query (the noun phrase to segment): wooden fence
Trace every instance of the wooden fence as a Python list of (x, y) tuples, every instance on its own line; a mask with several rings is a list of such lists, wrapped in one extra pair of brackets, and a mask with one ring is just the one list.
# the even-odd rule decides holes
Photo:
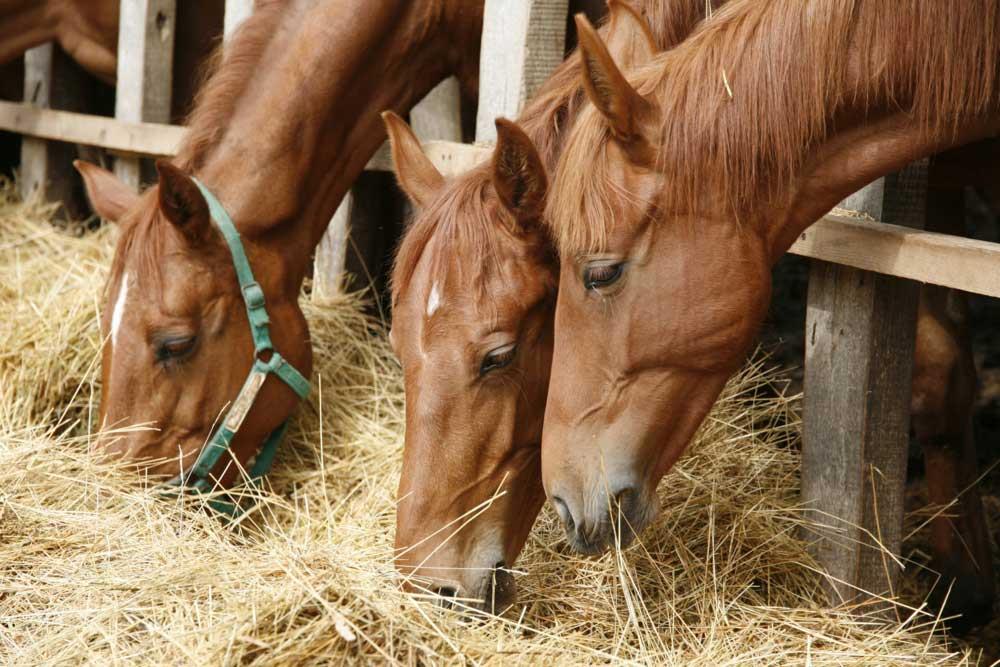
[[(830, 575), (829, 589), (843, 600), (854, 598), (857, 591), (894, 592), (900, 568), (873, 545), (878, 542), (897, 555), (900, 549), (909, 418), (908, 410), (918, 281), (1000, 298), (1000, 245), (922, 231), (920, 225), (926, 180), (926, 166), (917, 165), (878, 181), (845, 203), (882, 223), (830, 214), (801, 235), (790, 252), (814, 259), (808, 299), (804, 429), (803, 495), (817, 521), (831, 524), (836, 536), (819, 538), (813, 549)], [(21, 180), (26, 189), (58, 194), (73, 175), (67, 162), (51, 159), (46, 150), (49, 140), (100, 147), (117, 156), (116, 172), (129, 183), (140, 184), (139, 156), (173, 156), (184, 137), (185, 128), (164, 124), (169, 117), (175, 0), (122, 0), (116, 114), (114, 119), (49, 109), (49, 94), (35, 96), (35, 105), (0, 102), (0, 128), (25, 135)], [(456, 82), (443, 82), (410, 116), (432, 160), (445, 175), (458, 174), (489, 156), (496, 115), (515, 118), (525, 101), (562, 60), (568, 0), (486, 0), (476, 144), (462, 144)], [(350, 230), (371, 224), (357, 198), (372, 195), (359, 191), (345, 197), (316, 253), (315, 292), (326, 295), (340, 289)], [(41, 91), (49, 91), (57, 74), (52, 65), (52, 47), (48, 44), (26, 54), (26, 80)], [(252, 10), (252, 0), (227, 0), (224, 30), (228, 36)], [(391, 170), (385, 146), (369, 161), (368, 170)]]

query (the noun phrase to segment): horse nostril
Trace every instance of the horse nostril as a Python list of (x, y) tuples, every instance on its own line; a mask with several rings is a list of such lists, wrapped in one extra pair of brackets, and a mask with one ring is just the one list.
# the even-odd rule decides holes
[(449, 586), (440, 586), (435, 591), (438, 597), (437, 604), (444, 609), (451, 609), (454, 605), (454, 600), (457, 596), (458, 592), (456, 588)]
[(507, 568), (505, 561), (500, 561), (495, 564), (489, 581), (486, 585), (482, 609), (492, 614), (499, 614), (515, 602), (516, 598), (516, 585), (513, 575)]
[(614, 494), (615, 506), (625, 513), (628, 507), (636, 496), (635, 489), (632, 487), (627, 487)]
[(557, 496), (553, 496), (551, 500), (560, 518), (564, 524), (567, 533), (571, 533), (574, 531), (575, 523), (571, 513), (564, 500)]

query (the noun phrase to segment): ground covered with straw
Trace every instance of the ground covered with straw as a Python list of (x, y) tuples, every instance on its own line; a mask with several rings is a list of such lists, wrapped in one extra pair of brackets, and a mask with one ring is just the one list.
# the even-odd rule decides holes
[(817, 574), (798, 536), (797, 405), (763, 361), (750, 365), (732, 382), (690, 451), (661, 485), (663, 514), (635, 547), (597, 559), (581, 559), (568, 551), (553, 515), (545, 510), (518, 565), (520, 602), (502, 618), (476, 619), (400, 592), (391, 567), (395, 493), (402, 443), (403, 407), (400, 374), (377, 323), (367, 319), (357, 298), (307, 305), (317, 359), (314, 396), (300, 412), (256, 511), (235, 529), (212, 517), (193, 498), (167, 500), (89, 452), (89, 433), (97, 406), (100, 341), (96, 323), (115, 231), (107, 228), (78, 237), (53, 230), (46, 207), (14, 203), (9, 183), (0, 191), (0, 662), (7, 664), (300, 664), (372, 661), (414, 664), (580, 663), (885, 665), (974, 663), (934, 631), (940, 623), (926, 611), (900, 606), (898, 622), (886, 624), (872, 615), (825, 608)]

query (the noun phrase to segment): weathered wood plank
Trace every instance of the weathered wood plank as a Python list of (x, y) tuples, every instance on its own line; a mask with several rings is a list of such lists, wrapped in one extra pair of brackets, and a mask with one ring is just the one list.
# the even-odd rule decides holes
[(342, 200), (328, 226), (315, 252), (312, 296), (314, 300), (325, 300), (336, 297), (344, 291), (344, 275), (350, 244), (350, 227), (353, 205), (353, 194), (350, 190)]
[(461, 99), (460, 85), (456, 77), (449, 77), (440, 83), (427, 94), (424, 99), (410, 111), (410, 123), (416, 135), (423, 142), (434, 140), (458, 143), (462, 142)]
[(563, 60), (568, 6), (568, 0), (485, 0), (483, 31), (480, 60), (480, 96), (477, 114), (476, 141), (494, 141), (496, 137), (494, 121), (497, 116), (516, 118), (525, 102)]
[(18, 133), (30, 137), (55, 140), (104, 148), (113, 152), (156, 157), (171, 156), (176, 153), (187, 131), (184, 127), (152, 123), (130, 123), (100, 116), (32, 107), (22, 104), (0, 101), (0, 129)]
[[(864, 597), (863, 590), (875, 595), (896, 594), (900, 567), (894, 559), (900, 552), (909, 422), (909, 404), (918, 284), (817, 260), (811, 271), (807, 309), (802, 478), (802, 498), (813, 526), (809, 531), (812, 551), (829, 575), (826, 583), (834, 602), (849, 601)], [(915, 226), (923, 226), (926, 198), (926, 162), (913, 165), (870, 186), (843, 204), (877, 218)]]
[[(47, 141), (38, 137), (24, 136), (21, 147), (21, 165), (18, 183), (22, 198), (37, 197), (51, 201), (61, 202), (60, 216), (72, 218), (87, 214), (77, 188), (78, 179), (71, 162), (76, 156), (76, 146), (60, 141)], [(93, 85), (88, 76), (53, 42), (26, 51), (24, 58), (25, 69), (24, 80), (25, 103), (40, 112), (45, 112), (47, 107), (58, 107), (63, 109), (84, 110), (89, 100), (88, 87)]]
[[(170, 121), (172, 83), (172, 70), (176, 17), (176, 0), (122, 0), (120, 8), (117, 81), (115, 115), (117, 119), (132, 122), (147, 122), (166, 123)], [(121, 157), (116, 161), (115, 172), (122, 180), (138, 189), (141, 181), (141, 163), (138, 158)]]
[[(388, 207), (381, 201), (393, 187), (382, 178), (383, 191), (372, 187), (369, 181), (373, 178), (366, 175), (345, 196), (333, 217), (315, 253), (313, 297), (320, 300), (331, 298), (348, 288), (344, 281), (347, 272), (357, 273), (358, 282), (350, 287), (361, 287), (369, 281), (378, 283), (377, 274), (386, 251), (386, 241), (370, 230), (395, 230), (401, 228), (401, 221), (386, 219), (391, 215), (406, 215), (404, 206)], [(442, 172), (448, 175), (462, 171), (486, 154), (461, 144), (462, 134), (459, 83), (452, 77), (442, 82), (411, 110), (411, 124), (418, 137), (425, 141), (433, 139), (437, 141), (425, 144), (425, 149)], [(369, 163), (369, 168), (386, 160), (385, 170), (392, 171), (391, 158), (386, 143)]]
[[(26, 136), (22, 141), (21, 150), (21, 166), (18, 185), (22, 199), (37, 197), (45, 199), (50, 195), (56, 198), (61, 188), (57, 162), (51, 154), (53, 146), (49, 141)], [(24, 58), (24, 96), (27, 103), (41, 107), (48, 107), (51, 103), (54, 74), (54, 63), (58, 47), (52, 42), (26, 51)]]
[(807, 229), (789, 251), (795, 254), (866, 270), (954, 288), (969, 292), (1000, 298), (1000, 244), (978, 241), (950, 235), (916, 230), (905, 227), (833, 215), (829, 215)]
[(226, 0), (225, 8), (224, 29), (224, 38), (229, 39), (235, 31), (253, 12), (254, 4), (254, 0)]
[[(0, 100), (0, 129), (34, 137), (56, 140), (104, 148), (113, 152), (156, 157), (175, 155), (187, 132), (185, 127), (158, 123), (128, 122), (100, 116), (38, 108), (28, 105)], [(447, 175), (461, 173), (489, 156), (491, 147), (445, 141), (429, 141), (424, 143), (424, 149), (440, 170)], [(386, 144), (372, 157), (366, 168), (373, 171), (392, 171), (391, 157)]]

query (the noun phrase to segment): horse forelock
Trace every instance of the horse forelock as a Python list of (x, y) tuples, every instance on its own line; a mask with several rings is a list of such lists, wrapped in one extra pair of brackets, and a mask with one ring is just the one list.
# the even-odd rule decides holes
[(166, 230), (161, 223), (157, 203), (157, 187), (152, 187), (141, 195), (135, 215), (122, 221), (119, 238), (117, 242), (107, 285), (108, 289), (117, 284), (126, 270), (130, 269), (132, 279), (138, 288), (151, 290), (159, 294), (162, 281), (162, 259), (164, 255)]
[(513, 216), (503, 208), (495, 194), (488, 176), (490, 165), (483, 165), (447, 183), (444, 190), (430, 205), (415, 216), (400, 243), (393, 272), (392, 291), (394, 304), (403, 291), (410, 288), (419, 264), (426, 257), (431, 267), (432, 279), (443, 285), (454, 284), (474, 290), (477, 298), (488, 297), (488, 279), (502, 270), (502, 248), (515, 224)]
[[(651, 138), (658, 149), (657, 168), (666, 184), (657, 203), (669, 210), (696, 211), (706, 195), (724, 200), (737, 220), (750, 213), (758, 203), (780, 192), (799, 173), (810, 150), (831, 136), (839, 110), (904, 112), (925, 123), (932, 133), (954, 129), (961, 118), (997, 112), (1000, 89), (1000, 8), (991, 0), (973, 0), (957, 8), (950, 3), (921, 3), (909, 11), (879, 0), (733, 0), (700, 25), (686, 42), (625, 74), (635, 88), (659, 106), (659, 124)], [(570, 133), (553, 182), (546, 219), (556, 243), (565, 254), (583, 253), (600, 247), (615, 224), (617, 197), (623, 193), (614, 191), (608, 147), (611, 138), (604, 119), (588, 103)]]

